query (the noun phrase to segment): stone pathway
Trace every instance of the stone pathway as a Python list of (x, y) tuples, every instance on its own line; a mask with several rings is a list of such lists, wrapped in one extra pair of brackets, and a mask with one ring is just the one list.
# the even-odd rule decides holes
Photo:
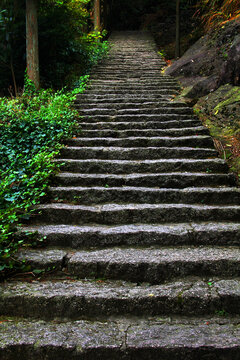
[(82, 137), (68, 141), (57, 162), (65, 164), (50, 190), (51, 202), (40, 206), (41, 214), (32, 220), (26, 231), (38, 230), (41, 236), (46, 236), (48, 247), (40, 251), (30, 251), (20, 254), (36, 269), (54, 268), (59, 271), (42, 281), (11, 281), (0, 286), (0, 360), (110, 359), (163, 360), (196, 359), (240, 360), (240, 205), (240, 193), (223, 160), (219, 159), (208, 132), (185, 104), (173, 100), (180, 87), (171, 77), (161, 75), (161, 68), (164, 64), (156, 53), (153, 41), (146, 32), (113, 33), (111, 40), (114, 44), (110, 57), (95, 69), (88, 92), (79, 96), (77, 106), (84, 117), (81, 123)]

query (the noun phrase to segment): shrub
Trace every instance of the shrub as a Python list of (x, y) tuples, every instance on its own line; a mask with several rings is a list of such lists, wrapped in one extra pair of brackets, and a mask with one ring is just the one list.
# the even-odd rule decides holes
[(52, 160), (61, 147), (60, 143), (64, 138), (72, 136), (76, 131), (76, 120), (79, 114), (71, 107), (77, 93), (84, 91), (88, 75), (79, 80), (79, 87), (67, 92), (63, 90), (56, 92), (52, 90), (42, 90), (35, 92), (34, 85), (27, 79), (23, 95), (15, 99), (0, 98), (0, 271), (3, 276), (15, 269), (23, 266), (23, 264), (17, 264), (14, 259), (14, 255), (21, 245), (22, 247), (27, 240), (17, 238), (17, 226), (32, 213), (33, 207), (40, 202), (41, 198), (45, 195), (50, 177), (57, 171), (57, 167)]

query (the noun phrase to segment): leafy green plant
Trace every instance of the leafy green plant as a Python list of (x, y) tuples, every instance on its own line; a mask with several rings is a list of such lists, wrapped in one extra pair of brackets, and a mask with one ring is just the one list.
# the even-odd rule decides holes
[(166, 58), (167, 55), (164, 49), (160, 49), (158, 52), (158, 53), (161, 57)]
[(62, 90), (54, 93), (52, 89), (35, 91), (33, 83), (26, 77), (25, 82), (25, 90), (21, 97), (12, 99), (0, 98), (0, 223), (0, 269), (2, 277), (17, 268), (23, 269), (25, 264), (16, 262), (14, 255), (19, 248), (30, 242), (36, 243), (36, 239), (26, 236), (19, 238), (17, 228), (24, 220), (28, 219), (35, 205), (45, 196), (50, 178), (58, 170), (58, 166), (52, 161), (61, 148), (61, 142), (64, 138), (69, 137), (76, 133), (76, 120), (78, 116), (77, 111), (73, 109), (72, 105), (77, 93), (82, 92), (85, 88), (88, 77), (80, 78), (78, 85), (73, 91)]

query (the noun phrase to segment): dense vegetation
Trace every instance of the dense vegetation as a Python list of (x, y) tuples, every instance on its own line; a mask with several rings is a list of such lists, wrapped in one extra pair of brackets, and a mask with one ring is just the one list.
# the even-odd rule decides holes
[[(104, 49), (104, 43), (100, 46), (96, 46), (101, 35), (92, 31), (92, 25), (90, 13), (91, 7), (91, 0), (67, 0), (63, 1), (53, 0), (39, 0), (38, 19), (40, 70), (41, 87), (50, 87), (59, 89), (64, 86), (71, 85), (77, 81), (78, 76), (87, 73), (90, 69), (93, 63)], [(24, 75), (26, 64), (25, 14), (25, 0), (1, 0), (0, 6), (0, 95), (15, 95), (15, 90), (21, 93), (24, 83)]]
[(39, 19), (40, 45), (41, 83), (46, 88), (36, 91), (33, 83), (26, 76), (23, 84), (25, 60), (24, 31), (23, 9), (14, 1), (3, 2), (6, 8), (1, 8), (0, 17), (1, 28), (0, 32), (1, 42), (0, 63), (1, 71), (0, 82), (3, 94), (7, 94), (7, 87), (10, 98), (4, 97), (0, 98), (0, 271), (2, 277), (18, 269), (24, 270), (24, 264), (15, 262), (14, 255), (20, 247), (35, 243), (34, 237), (19, 237), (17, 232), (20, 224), (30, 216), (34, 205), (38, 204), (45, 194), (51, 177), (58, 169), (53, 160), (61, 147), (61, 143), (64, 138), (73, 136), (79, 131), (76, 126), (78, 115), (72, 105), (77, 93), (84, 91), (91, 67), (107, 52), (108, 46), (99, 32), (88, 32), (89, 28), (87, 23), (90, 17), (88, 9), (89, 0), (75, 1), (44, 1), (40, 3), (40, 15)]

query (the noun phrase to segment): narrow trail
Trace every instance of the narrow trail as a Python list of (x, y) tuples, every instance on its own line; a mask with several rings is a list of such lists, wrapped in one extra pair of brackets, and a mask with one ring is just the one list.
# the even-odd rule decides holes
[(190, 108), (174, 99), (180, 88), (173, 78), (162, 75), (161, 69), (164, 64), (156, 52), (152, 38), (145, 32), (115, 32), (110, 39), (113, 45), (109, 56), (94, 70), (88, 90), (78, 97), (76, 106), (83, 117), (80, 123), (82, 134), (80, 138), (68, 140), (57, 161), (65, 164), (50, 190), (50, 203), (40, 205), (41, 214), (33, 218), (25, 230), (38, 232), (47, 238), (47, 247), (43, 250), (30, 250), (20, 254), (36, 269), (56, 268), (56, 272), (42, 280), (28, 281), (13, 280), (0, 286), (0, 360), (7, 360), (124, 359), (163, 360), (199, 359), (240, 360), (240, 190), (236, 186), (234, 176), (230, 174), (224, 161), (219, 158), (207, 129), (203, 127)]

